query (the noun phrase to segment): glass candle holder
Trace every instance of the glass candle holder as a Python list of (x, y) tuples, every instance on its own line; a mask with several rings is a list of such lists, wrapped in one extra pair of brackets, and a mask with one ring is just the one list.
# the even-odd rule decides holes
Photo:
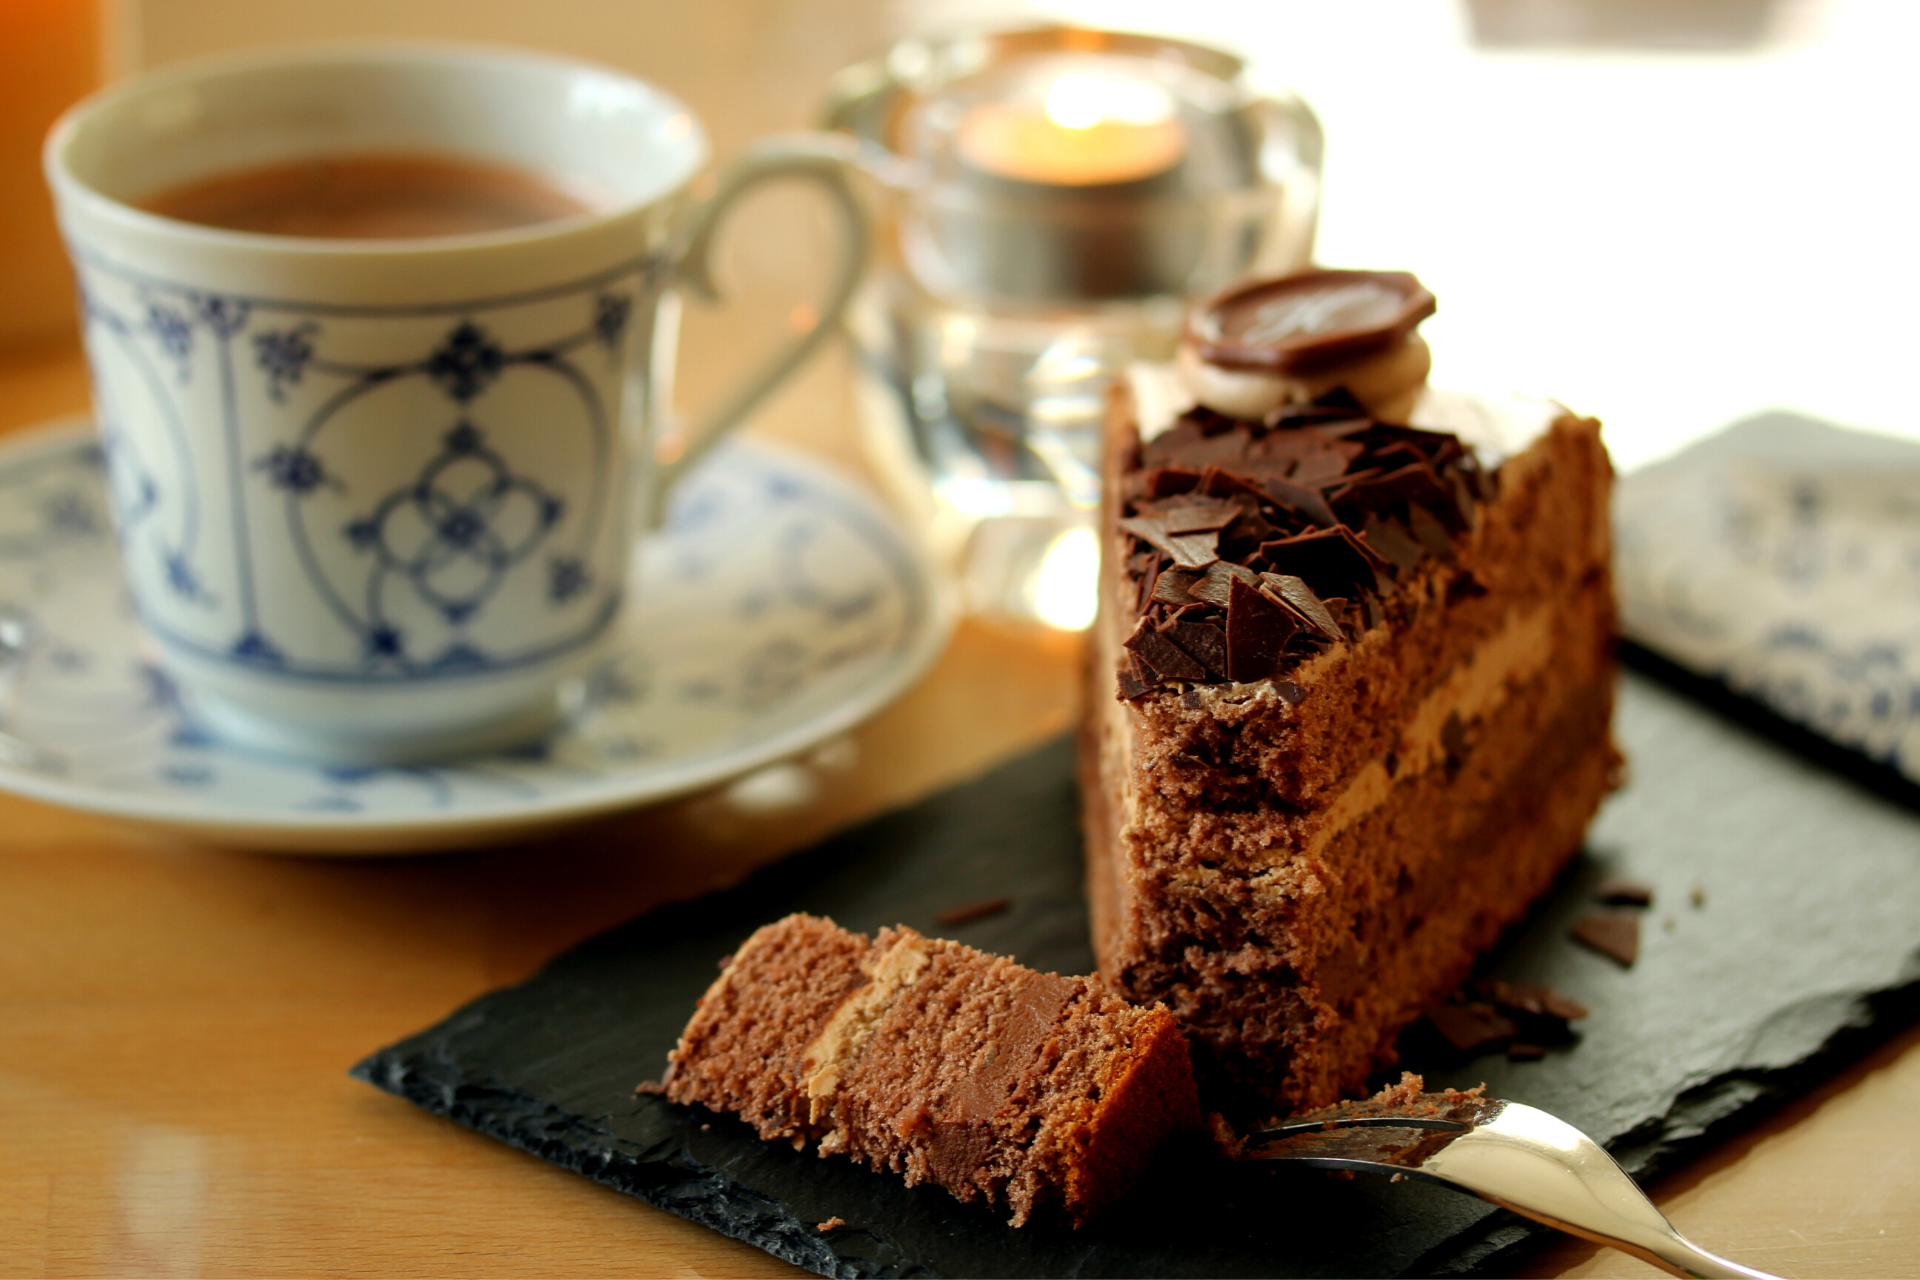
[(919, 509), (936, 546), (958, 573), (971, 609), (1074, 630), (1091, 622), (1097, 554), (1093, 530), (1107, 393), (1129, 360), (1170, 357), (1185, 303), (1251, 273), (1290, 271), (1310, 260), (1319, 194), (1321, 129), (1297, 96), (1256, 88), (1244, 62), (1231, 54), (1181, 41), (1067, 26), (906, 41), (839, 76), (827, 120), (885, 155), (892, 196), (883, 255), (849, 321), (860, 359), (862, 420), (870, 452), (901, 498)]

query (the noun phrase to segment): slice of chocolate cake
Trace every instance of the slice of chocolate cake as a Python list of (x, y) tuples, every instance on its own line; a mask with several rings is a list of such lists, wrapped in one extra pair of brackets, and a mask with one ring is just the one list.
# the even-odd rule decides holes
[(1184, 1038), (1165, 1009), (1132, 1006), (1095, 979), (1037, 973), (1008, 960), (907, 929), (882, 929), (872, 940), (815, 917), (796, 914), (759, 930), (729, 959), (674, 1048), (662, 1089), (671, 1100), (739, 1115), (766, 1139), (818, 1144), (819, 1155), (843, 1154), (873, 1168), (940, 1185), (962, 1200), (1005, 1203), (1019, 1226), (1042, 1204), (1055, 1203), (1078, 1224), (1126, 1188), (1169, 1134), (1199, 1124), (1195, 1088)]
[[(1391, 1054), (1397, 1032), (1464, 980), (1477, 956), (1545, 890), (1567, 861), (1620, 766), (1610, 738), (1613, 615), (1607, 511), (1610, 470), (1595, 424), (1552, 406), (1422, 392), (1426, 356), (1403, 355), (1434, 300), (1406, 274), (1318, 272), (1233, 292), (1204, 309), (1175, 368), (1139, 368), (1117, 401), (1108, 462), (1101, 617), (1095, 628), (1083, 766), (1091, 905), (1102, 972), (1131, 1000), (1165, 1002), (1224, 1080), (1290, 1110), (1327, 1105), (1356, 1090)], [(1412, 403), (1415, 427), (1381, 420), (1343, 381), (1343, 370), (1392, 407)]]

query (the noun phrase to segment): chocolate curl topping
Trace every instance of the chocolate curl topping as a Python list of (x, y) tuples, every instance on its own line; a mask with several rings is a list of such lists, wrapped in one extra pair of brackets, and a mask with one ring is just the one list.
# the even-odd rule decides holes
[(1261, 575), (1263, 585), (1313, 629), (1328, 640), (1339, 641), (1346, 639), (1345, 633), (1335, 620), (1328, 606), (1299, 577), (1270, 573)]
[(1406, 573), (1416, 566), (1424, 553), (1423, 546), (1402, 523), (1390, 517), (1384, 519), (1376, 515), (1369, 515), (1362, 530), (1362, 537), (1370, 549), (1390, 562), (1399, 573)]
[(1445, 485), (1427, 462), (1418, 461), (1369, 478), (1358, 479), (1334, 491), (1329, 500), (1335, 511), (1349, 524), (1362, 525), (1367, 514), (1395, 514), (1410, 505), (1421, 505), (1440, 518), (1451, 532), (1464, 532), (1469, 525), (1451, 486)]
[[(1121, 479), (1121, 526), (1132, 539), (1121, 548), (1135, 590), (1130, 599), (1138, 622), (1117, 674), (1122, 697), (1136, 698), (1166, 684), (1258, 680), (1282, 672), (1307, 654), (1389, 621), (1380, 597), (1426, 566), (1456, 560), (1458, 540), (1471, 529), (1478, 503), (1494, 497), (1498, 480), (1451, 434), (1374, 422), (1348, 393), (1337, 390), (1311, 405), (1285, 407), (1260, 423), (1234, 420), (1206, 408), (1190, 411), (1165, 433), (1140, 447), (1138, 466)], [(1457, 571), (1440, 607), (1452, 607), (1475, 594)]]
[(1219, 561), (1209, 567), (1204, 575), (1194, 578), (1185, 589), (1189, 597), (1222, 608), (1230, 608), (1231, 584), (1236, 579), (1250, 586), (1258, 586), (1261, 575), (1244, 566), (1224, 561)]
[(1164, 633), (1178, 648), (1202, 665), (1213, 678), (1225, 678), (1228, 674), (1226, 638), (1220, 626), (1205, 622), (1178, 621), (1169, 625)]
[(1245, 682), (1261, 679), (1274, 674), (1288, 643), (1299, 628), (1294, 616), (1262, 592), (1237, 578), (1230, 580), (1226, 633), (1227, 675), (1232, 681)]
[[(1188, 604), (1192, 598), (1189, 593), (1195, 583), (1201, 581), (1202, 575), (1192, 571), (1170, 568), (1161, 571), (1157, 576), (1151, 596), (1152, 601), (1177, 608)], [(1218, 561), (1214, 566), (1210, 566), (1208, 572), (1220, 565)]]
[(1123, 519), (1119, 523), (1123, 529), (1168, 555), (1176, 568), (1198, 571), (1203, 570), (1217, 559), (1218, 529), (1174, 535), (1164, 516), (1143, 516)]
[(1379, 571), (1387, 566), (1343, 525), (1331, 529), (1264, 543), (1260, 547), (1261, 556), (1273, 572), (1301, 578), (1321, 596), (1351, 596), (1361, 591), (1380, 592)]
[(1138, 661), (1144, 661), (1157, 677), (1179, 680), (1204, 680), (1208, 674), (1205, 666), (1181, 649), (1146, 618), (1142, 618), (1125, 644)]

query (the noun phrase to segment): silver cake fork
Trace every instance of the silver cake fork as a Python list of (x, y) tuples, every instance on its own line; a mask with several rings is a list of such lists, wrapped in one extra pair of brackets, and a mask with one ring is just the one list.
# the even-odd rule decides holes
[(1475, 1099), (1430, 1117), (1387, 1115), (1309, 1119), (1253, 1133), (1242, 1142), (1242, 1159), (1295, 1161), (1314, 1166), (1393, 1174), (1425, 1179), (1466, 1192), (1569, 1233), (1623, 1250), (1678, 1277), (1769, 1277), (1698, 1248), (1683, 1237), (1603, 1148), (1572, 1126), (1537, 1108), (1498, 1099)]

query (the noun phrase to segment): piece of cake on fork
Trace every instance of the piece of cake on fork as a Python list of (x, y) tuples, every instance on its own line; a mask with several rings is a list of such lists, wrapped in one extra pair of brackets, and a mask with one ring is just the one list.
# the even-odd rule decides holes
[(1415, 329), (1435, 301), (1406, 273), (1316, 271), (1229, 291), (1194, 312), (1176, 366), (1137, 367), (1116, 397), (1106, 469), (1100, 616), (1092, 649), (1082, 765), (1091, 905), (1100, 970), (1130, 1000), (1164, 1002), (1194, 1040), (1204, 1069), (1245, 1099), (1297, 1110), (1335, 1103), (1390, 1061), (1397, 1032), (1467, 977), (1476, 959), (1554, 882), (1621, 768), (1610, 734), (1614, 673), (1608, 517), (1611, 472), (1596, 423), (1549, 403), (1450, 395), (1424, 389), (1429, 356)]
[(1165, 1009), (1131, 1006), (1098, 979), (1040, 973), (952, 941), (929, 938), (907, 927), (880, 929), (872, 939), (813, 916), (794, 915), (759, 929), (728, 959), (680, 1038), (660, 1089), (670, 1099), (740, 1116), (766, 1140), (784, 1140), (945, 1188), (961, 1200), (1005, 1204), (1017, 1226), (1050, 1204), (1079, 1223), (1124, 1191), (1170, 1134), (1199, 1127), (1200, 1118), (1186, 1043)]

